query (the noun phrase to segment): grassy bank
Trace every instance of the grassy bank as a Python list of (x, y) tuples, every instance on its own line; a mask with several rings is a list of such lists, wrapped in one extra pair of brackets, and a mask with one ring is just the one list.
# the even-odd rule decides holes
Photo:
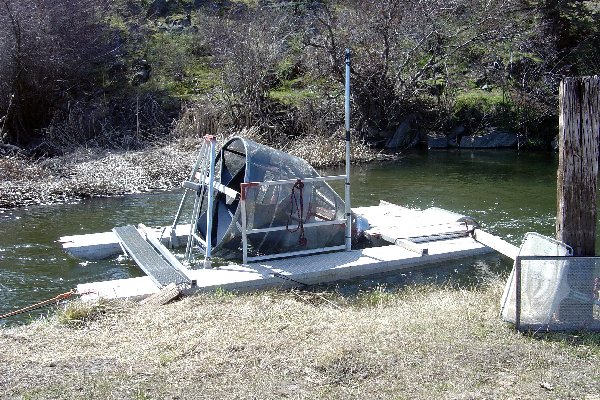
[[(52, 318), (25, 326), (0, 330), (0, 389), (6, 398), (139, 399), (238, 398), (402, 398), (419, 399), (444, 398), (551, 398), (598, 399), (600, 384), (600, 335), (534, 337), (517, 333), (499, 320), (498, 313), (502, 282), (496, 278), (483, 287), (475, 289), (428, 287), (408, 287), (392, 293), (376, 290), (346, 299), (333, 293), (273, 292), (237, 296), (224, 294), (194, 296), (159, 308), (129, 303), (109, 303), (94, 307), (73, 303)], [(88, 319), (82, 322), (76, 320), (87, 315)]]

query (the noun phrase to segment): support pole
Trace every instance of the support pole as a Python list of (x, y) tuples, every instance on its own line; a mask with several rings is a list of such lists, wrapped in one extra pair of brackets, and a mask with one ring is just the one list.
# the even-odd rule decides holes
[[(587, 77), (566, 78), (561, 82), (559, 92), (560, 113), (559, 126), (559, 164), (557, 176), (557, 209), (556, 232), (557, 239), (571, 246), (575, 256), (594, 256), (596, 236), (596, 196), (598, 185), (598, 173), (600, 129), (600, 76)], [(582, 298), (568, 297), (561, 301), (558, 311), (558, 317), (561, 322), (569, 323), (574, 327), (586, 327), (593, 319), (593, 299)], [(593, 293), (593, 265), (570, 265), (566, 277), (571, 291), (588, 294)]]
[(212, 231), (214, 212), (214, 191), (215, 167), (216, 145), (216, 139), (213, 135), (204, 137), (210, 143), (209, 156), (209, 172), (208, 195), (207, 214), (206, 243), (204, 266), (209, 268), (212, 246)]
[(345, 212), (346, 220), (345, 241), (346, 251), (351, 251), (352, 231), (351, 201), (350, 196), (350, 149), (351, 151), (350, 143), (351, 141), (350, 130), (350, 59), (351, 53), (349, 49), (345, 49), (345, 141), (346, 153), (345, 184)]
[(560, 83), (559, 158), (557, 185), (557, 210), (556, 233), (557, 240), (564, 242), (573, 248), (575, 256), (595, 256), (596, 218), (596, 202), (600, 131), (600, 75), (592, 77), (566, 78)]

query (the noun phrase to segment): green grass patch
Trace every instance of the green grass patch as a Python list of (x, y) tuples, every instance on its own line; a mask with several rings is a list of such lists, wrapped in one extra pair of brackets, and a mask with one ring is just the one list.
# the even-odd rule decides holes
[(211, 66), (211, 57), (206, 55), (198, 55), (203, 53), (202, 44), (198, 44), (198, 38), (192, 34), (179, 34), (167, 32), (160, 32), (153, 34), (145, 52), (149, 63), (152, 67), (151, 82), (158, 88), (164, 89), (171, 95), (183, 99), (187, 99), (204, 94), (222, 83), (221, 72)]
[(475, 133), (480, 129), (486, 126), (496, 126), (509, 129), (514, 128), (515, 117), (512, 104), (509, 98), (499, 89), (494, 89), (490, 91), (480, 90), (472, 90), (461, 93), (457, 95), (453, 111), (453, 119), (459, 123), (464, 123), (471, 132)]
[(100, 316), (106, 313), (108, 304), (106, 301), (92, 302), (73, 301), (68, 303), (64, 308), (58, 311), (56, 315), (60, 323), (69, 326), (81, 326), (88, 322), (96, 319)]
[(297, 106), (302, 103), (303, 100), (317, 97), (317, 93), (311, 87), (301, 87), (295, 86), (302, 82), (302, 78), (297, 78), (289, 81), (286, 81), (280, 86), (271, 90), (268, 95), (271, 99), (286, 105)]

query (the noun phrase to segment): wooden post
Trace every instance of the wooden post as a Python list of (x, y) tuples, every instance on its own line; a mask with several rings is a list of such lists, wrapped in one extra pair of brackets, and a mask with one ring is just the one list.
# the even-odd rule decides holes
[(573, 247), (575, 256), (595, 256), (596, 204), (597, 182), (599, 155), (600, 125), (600, 75), (591, 77), (566, 78), (561, 82), (559, 91), (560, 103), (559, 136), (559, 161), (557, 187), (557, 212), (556, 231), (557, 239)]
[[(596, 236), (596, 196), (598, 184), (598, 171), (600, 139), (600, 76), (591, 77), (566, 78), (561, 82), (559, 92), (560, 111), (559, 128), (559, 164), (557, 176), (557, 212), (556, 231), (557, 239), (571, 246), (575, 256), (594, 256)], [(569, 296), (561, 301), (558, 311), (558, 319), (571, 328), (585, 328), (593, 319), (593, 302), (590, 295), (593, 291), (593, 266), (574, 261), (566, 264), (568, 270), (566, 278), (571, 292), (580, 296)]]

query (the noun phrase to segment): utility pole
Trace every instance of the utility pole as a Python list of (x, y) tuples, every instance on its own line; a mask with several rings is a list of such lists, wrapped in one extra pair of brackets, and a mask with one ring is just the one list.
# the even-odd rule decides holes
[[(595, 256), (599, 151), (600, 145), (600, 76), (567, 78), (561, 82), (559, 92), (560, 111), (559, 130), (559, 165), (557, 175), (557, 205), (556, 238), (573, 248), (574, 257)], [(588, 325), (593, 319), (594, 263), (573, 261), (565, 263), (568, 272), (566, 277), (571, 293), (578, 293), (579, 296), (569, 296), (561, 302), (558, 311), (560, 321), (582, 327)]]
[(591, 77), (565, 78), (560, 85), (559, 95), (560, 99), (559, 142), (559, 162), (557, 184), (557, 212), (556, 231), (557, 239), (566, 243), (573, 248), (575, 256), (595, 256), (596, 217), (596, 202), (600, 139), (600, 75)]

